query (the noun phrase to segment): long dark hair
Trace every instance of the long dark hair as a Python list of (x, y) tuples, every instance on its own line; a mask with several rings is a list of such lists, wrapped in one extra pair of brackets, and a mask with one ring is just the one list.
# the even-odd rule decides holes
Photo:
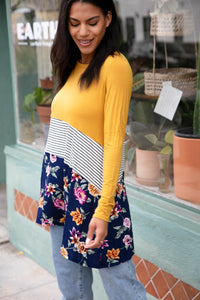
[(110, 25), (106, 28), (106, 32), (101, 42), (96, 50), (94, 57), (85, 71), (82, 75), (80, 79), (80, 86), (84, 86), (89, 87), (93, 80), (96, 79), (98, 80), (100, 72), (101, 67), (105, 60), (109, 55), (113, 55), (115, 51), (119, 51), (120, 41), (120, 27), (117, 16), (113, 0), (62, 0), (59, 13), (58, 27), (51, 51), (51, 60), (54, 73), (57, 78), (57, 91), (64, 85), (75, 66), (77, 61), (82, 57), (78, 48), (71, 37), (68, 27), (69, 14), (72, 4), (76, 2), (81, 2), (90, 3), (100, 8), (105, 16), (107, 15), (109, 11), (112, 13), (112, 20)]

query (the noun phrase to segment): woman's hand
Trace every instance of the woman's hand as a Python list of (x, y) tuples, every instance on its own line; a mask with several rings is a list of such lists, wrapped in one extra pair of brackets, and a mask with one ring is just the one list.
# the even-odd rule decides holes
[[(100, 219), (96, 218), (93, 217), (90, 222), (89, 225), (86, 242), (86, 248), (95, 249), (93, 248), (98, 248), (103, 244), (104, 240), (107, 235), (108, 231), (108, 222), (105, 221)], [(95, 234), (95, 238), (93, 241), (94, 232)]]

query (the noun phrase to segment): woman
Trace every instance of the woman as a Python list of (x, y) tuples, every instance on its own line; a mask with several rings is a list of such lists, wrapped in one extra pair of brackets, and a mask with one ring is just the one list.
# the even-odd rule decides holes
[(132, 74), (130, 66), (124, 56), (118, 52), (119, 46), (120, 32), (113, 0), (63, 0), (61, 5), (57, 32), (52, 49), (51, 58), (54, 70), (58, 80), (58, 92), (53, 101), (49, 134), (45, 151), (41, 180), (41, 195), (40, 206), (38, 210), (37, 222), (44, 225), (50, 225), (54, 263), (59, 286), (64, 299), (85, 300), (93, 300), (91, 287), (92, 281), (92, 268), (98, 268), (109, 299), (146, 299), (144, 287), (136, 280), (134, 266), (131, 258), (134, 253), (133, 240), (129, 207), (123, 180), (123, 147), (132, 83)]

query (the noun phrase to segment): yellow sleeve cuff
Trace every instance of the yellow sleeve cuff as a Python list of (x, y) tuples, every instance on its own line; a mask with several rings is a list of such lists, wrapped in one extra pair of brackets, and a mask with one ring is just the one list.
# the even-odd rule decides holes
[(109, 222), (110, 217), (112, 210), (113, 209), (115, 204), (114, 197), (110, 198), (111, 199), (106, 199), (102, 197), (102, 198), (99, 199), (99, 203), (98, 206), (95, 211), (93, 217), (103, 220), (107, 222)]

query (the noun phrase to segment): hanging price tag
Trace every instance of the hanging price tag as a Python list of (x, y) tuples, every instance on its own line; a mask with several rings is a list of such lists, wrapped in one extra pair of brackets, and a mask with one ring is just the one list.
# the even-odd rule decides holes
[(171, 86), (169, 83), (170, 82), (167, 82), (163, 84), (163, 87), (160, 94), (155, 107), (154, 112), (170, 120), (172, 120), (174, 116), (182, 96), (183, 92), (180, 90)]

